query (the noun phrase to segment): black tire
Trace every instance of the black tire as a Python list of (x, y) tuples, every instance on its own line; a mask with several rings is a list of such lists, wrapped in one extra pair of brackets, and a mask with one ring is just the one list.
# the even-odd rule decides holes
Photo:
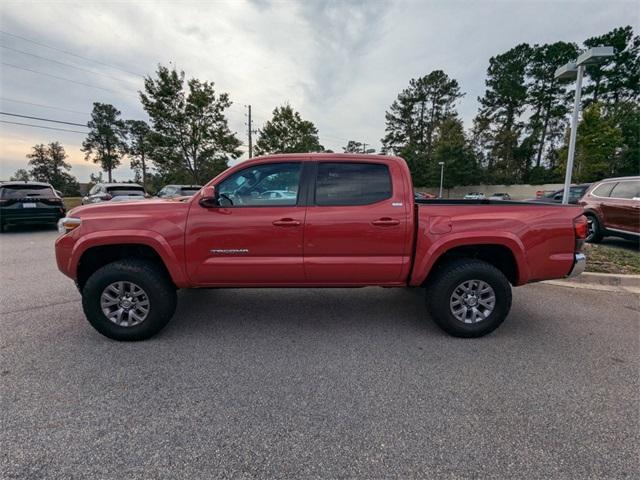
[(593, 243), (598, 243), (602, 241), (603, 237), (603, 233), (597, 217), (593, 214), (585, 214), (588, 222), (588, 229), (587, 236), (585, 239), (586, 242)]
[[(164, 271), (153, 263), (139, 260), (119, 260), (102, 267), (91, 275), (82, 289), (82, 303), (85, 314), (88, 320), (97, 331), (109, 338), (122, 341), (136, 341), (148, 339), (164, 328), (174, 314), (177, 302), (176, 289)], [(141, 323), (131, 326), (122, 326), (110, 321), (101, 309), (101, 295), (109, 285), (120, 281), (131, 282), (142, 288), (148, 298), (149, 307), (147, 316)]]
[[(432, 318), (438, 326), (451, 335), (466, 338), (480, 337), (490, 333), (503, 323), (510, 310), (512, 298), (511, 286), (505, 275), (499, 270), (489, 263), (474, 259), (456, 259), (441, 265), (427, 283), (427, 307)], [(474, 323), (465, 323), (454, 316), (450, 302), (455, 290), (463, 283), (471, 280), (478, 280), (486, 283), (493, 289), (495, 300), (494, 307), (487, 317)]]

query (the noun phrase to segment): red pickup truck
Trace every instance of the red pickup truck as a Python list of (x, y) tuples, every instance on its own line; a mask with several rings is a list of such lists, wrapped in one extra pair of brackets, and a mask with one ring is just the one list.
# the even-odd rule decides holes
[(454, 336), (477, 337), (493, 331), (507, 317), (511, 302), (511, 286), (579, 274), (584, 269), (585, 257), (580, 251), (588, 225), (580, 207), (505, 201), (415, 199), (410, 173), (404, 159), (389, 156), (333, 154), (290, 154), (256, 158), (240, 163), (217, 176), (191, 198), (98, 204), (74, 208), (59, 224), (61, 235), (55, 244), (58, 269), (77, 282), (87, 320), (102, 334), (117, 340), (143, 340), (160, 331), (173, 316), (179, 288), (258, 287), (425, 287), (430, 315), (439, 326)]

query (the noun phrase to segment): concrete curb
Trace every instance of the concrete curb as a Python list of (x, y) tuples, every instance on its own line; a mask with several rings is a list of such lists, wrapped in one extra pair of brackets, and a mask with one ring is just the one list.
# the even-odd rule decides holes
[(609, 274), (589, 272), (585, 272), (576, 277), (560, 280), (555, 280), (544, 282), (548, 284), (576, 288), (606, 291), (622, 291), (640, 294), (640, 275)]

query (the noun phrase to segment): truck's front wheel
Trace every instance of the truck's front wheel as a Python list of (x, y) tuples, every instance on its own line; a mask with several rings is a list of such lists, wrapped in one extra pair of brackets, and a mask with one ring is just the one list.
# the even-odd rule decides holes
[(435, 323), (449, 334), (460, 337), (480, 337), (493, 331), (504, 321), (510, 309), (512, 296), (510, 283), (502, 272), (489, 263), (474, 259), (457, 259), (442, 265), (426, 285), (428, 309)]
[(176, 307), (176, 291), (165, 272), (152, 263), (138, 260), (119, 260), (101, 267), (90, 276), (82, 290), (82, 302), (85, 315), (93, 327), (104, 335), (115, 340), (132, 341), (148, 339), (160, 331), (172, 317)]

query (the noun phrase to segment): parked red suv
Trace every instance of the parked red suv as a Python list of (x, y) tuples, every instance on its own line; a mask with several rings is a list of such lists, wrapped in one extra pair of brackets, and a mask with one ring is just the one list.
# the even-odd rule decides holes
[(588, 242), (596, 243), (602, 240), (603, 236), (609, 235), (632, 239), (640, 239), (640, 176), (632, 177), (612, 178), (593, 183), (579, 202), (584, 208), (589, 227), (587, 239)]

